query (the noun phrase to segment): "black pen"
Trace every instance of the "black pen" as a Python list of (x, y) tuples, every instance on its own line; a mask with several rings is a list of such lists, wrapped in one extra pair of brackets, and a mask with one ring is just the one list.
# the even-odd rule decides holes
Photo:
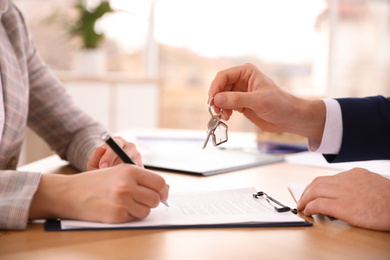
[(101, 135), (101, 139), (107, 143), (110, 147), (119, 157), (124, 163), (131, 164), (135, 165), (135, 164), (131, 159), (123, 150), (113, 139), (107, 132), (105, 132)]
[[(124, 163), (135, 165), (135, 164), (131, 159), (124, 151), (114, 140), (108, 133), (109, 132), (105, 132), (101, 135), (101, 139), (107, 143), (110, 147), (119, 157)], [(165, 201), (161, 201), (162, 203), (168, 207), (169, 207), (169, 204)]]

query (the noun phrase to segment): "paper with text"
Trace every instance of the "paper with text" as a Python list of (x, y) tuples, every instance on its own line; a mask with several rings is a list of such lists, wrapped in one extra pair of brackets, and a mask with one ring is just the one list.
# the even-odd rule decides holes
[(162, 227), (166, 226), (171, 227), (206, 225), (237, 224), (264, 223), (285, 223), (304, 222), (304, 220), (291, 212), (278, 213), (269, 205), (265, 199), (255, 199), (252, 194), (257, 191), (253, 188), (245, 188), (240, 189), (206, 192), (188, 192), (172, 193), (168, 198), (169, 208), (162, 204), (156, 208), (151, 210), (150, 215), (144, 219), (121, 224), (108, 224), (92, 222), (64, 220), (61, 220), (61, 229), (105, 228), (156, 227)]

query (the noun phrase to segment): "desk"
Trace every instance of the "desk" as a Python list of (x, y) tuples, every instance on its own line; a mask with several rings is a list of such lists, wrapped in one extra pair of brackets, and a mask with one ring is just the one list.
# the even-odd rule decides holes
[[(323, 215), (305, 219), (315, 223), (312, 227), (260, 228), (233, 228), (158, 230), (132, 230), (45, 232), (42, 223), (30, 223), (26, 231), (0, 231), (0, 259), (12, 260), (16, 259), (41, 260), (83, 259), (87, 260), (114, 259), (164, 259), (168, 260), (235, 259), (330, 259), (390, 259), (390, 233), (373, 231), (353, 227), (339, 220), (331, 220)], [(171, 191), (196, 190), (210, 190), (251, 186), (264, 190), (287, 203), (294, 205), (294, 201), (287, 188), (289, 182), (307, 183), (317, 176), (335, 174), (335, 170), (290, 164), (284, 162), (275, 164), (207, 177), (190, 176), (165, 172), (159, 172), (171, 186)], [(76, 173), (74, 169), (56, 157), (49, 158), (26, 166), (23, 168), (34, 170), (38, 168), (51, 172), (66, 173)]]

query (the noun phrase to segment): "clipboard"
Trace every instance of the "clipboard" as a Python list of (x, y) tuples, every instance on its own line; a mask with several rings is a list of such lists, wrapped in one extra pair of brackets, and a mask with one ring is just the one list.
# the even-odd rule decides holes
[(265, 153), (258, 151), (242, 151), (227, 149), (222, 149), (218, 147), (214, 147), (210, 144), (203, 150), (201, 149), (203, 140), (199, 139), (185, 139), (146, 137), (137, 137), (137, 146), (141, 147), (143, 163), (146, 169), (168, 171), (178, 173), (206, 176), (244, 169), (284, 161), (284, 157), (278, 155)]
[(259, 227), (285, 227), (312, 226), (312, 223), (305, 220), (290, 211), (277, 211), (270, 205), (268, 200), (269, 196), (262, 198), (256, 198), (255, 195), (259, 194), (253, 187), (218, 191), (204, 192), (181, 192), (171, 194), (169, 200), (169, 208), (162, 204), (155, 209), (153, 209), (148, 217), (144, 219), (121, 224), (108, 224), (82, 221), (62, 220), (57, 219), (45, 221), (45, 231), (100, 230), (131, 229), (173, 229), (196, 228)]
[(262, 227), (303, 227), (307, 226), (308, 227), (314, 225), (311, 223), (306, 221), (302, 222), (290, 222), (268, 223), (255, 223), (217, 224), (188, 225), (170, 225), (147, 227), (98, 227), (100, 228), (92, 227), (88, 227), (69, 229), (61, 229), (61, 219), (51, 219), (45, 221), (44, 226), (45, 231), (83, 231), (106, 230), (140, 230), (163, 229), (178, 229), (201, 228), (248, 228), (253, 227), (251, 228)]

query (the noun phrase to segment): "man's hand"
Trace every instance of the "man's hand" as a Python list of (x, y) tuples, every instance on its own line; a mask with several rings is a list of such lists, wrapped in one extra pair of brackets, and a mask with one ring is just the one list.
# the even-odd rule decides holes
[(303, 212), (304, 215), (310, 216), (314, 214), (325, 214), (347, 222), (352, 225), (369, 229), (386, 231), (390, 231), (390, 180), (378, 174), (373, 173), (365, 169), (355, 168), (354, 169), (331, 176), (316, 177), (306, 188), (298, 204), (298, 210)]
[(321, 141), (325, 121), (326, 111), (324, 102), (321, 100), (306, 100), (293, 96), (277, 86), (273, 81), (252, 64), (246, 64), (244, 65), (230, 68), (219, 72), (211, 84), (209, 91), (209, 98), (214, 97), (213, 101), (217, 114), (222, 107), (222, 119), (228, 120), (232, 114), (233, 110), (241, 112), (250, 120), (259, 127), (268, 132), (287, 132), (300, 135), (316, 141)]

